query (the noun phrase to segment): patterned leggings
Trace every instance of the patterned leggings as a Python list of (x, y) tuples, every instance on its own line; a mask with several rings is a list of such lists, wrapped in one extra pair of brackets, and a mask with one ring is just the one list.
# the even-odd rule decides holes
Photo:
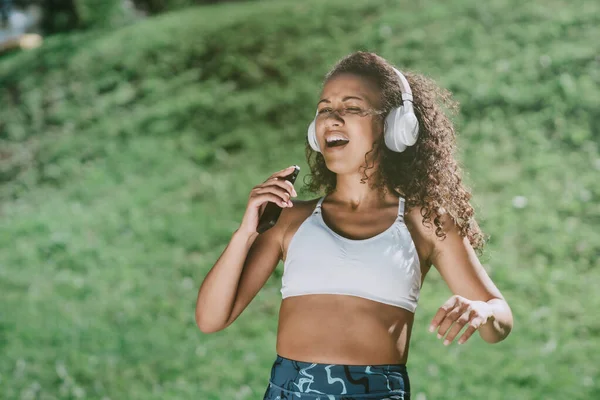
[(270, 382), (262, 400), (410, 400), (410, 383), (405, 364), (375, 365), (355, 365), (323, 364), (297, 361), (285, 358), (278, 355), (271, 370)]

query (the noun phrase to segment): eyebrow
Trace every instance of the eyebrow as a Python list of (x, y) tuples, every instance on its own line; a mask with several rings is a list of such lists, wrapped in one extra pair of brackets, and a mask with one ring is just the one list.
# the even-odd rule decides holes
[[(349, 99), (355, 99), (367, 102), (366, 100), (360, 97), (352, 96), (346, 96), (341, 100), (344, 101), (345, 101)], [(321, 102), (330, 103), (330, 101), (326, 99), (322, 99), (317, 103), (317, 107)]]

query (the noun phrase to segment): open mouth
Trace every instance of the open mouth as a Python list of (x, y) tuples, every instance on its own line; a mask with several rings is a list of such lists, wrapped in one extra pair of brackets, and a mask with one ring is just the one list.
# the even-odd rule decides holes
[(334, 140), (326, 142), (327, 149), (328, 148), (334, 148), (343, 147), (349, 143), (349, 140), (337, 139), (335, 140)]

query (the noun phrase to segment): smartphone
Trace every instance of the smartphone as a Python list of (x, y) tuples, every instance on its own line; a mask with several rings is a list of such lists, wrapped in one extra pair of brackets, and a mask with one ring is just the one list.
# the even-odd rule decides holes
[[(275, 225), (281, 213), (282, 209), (278, 204), (269, 201), (265, 208), (263, 213), (260, 218), (257, 228), (257, 233), (262, 233), (266, 231)], [(301, 168), (296, 164), (292, 173), (282, 179), (290, 181), (293, 185)]]

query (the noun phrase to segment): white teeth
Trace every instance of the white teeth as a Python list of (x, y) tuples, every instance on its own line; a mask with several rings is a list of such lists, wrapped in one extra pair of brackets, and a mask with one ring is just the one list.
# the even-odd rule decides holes
[(327, 142), (331, 142), (337, 140), (349, 140), (340, 135), (332, 135), (326, 139)]

